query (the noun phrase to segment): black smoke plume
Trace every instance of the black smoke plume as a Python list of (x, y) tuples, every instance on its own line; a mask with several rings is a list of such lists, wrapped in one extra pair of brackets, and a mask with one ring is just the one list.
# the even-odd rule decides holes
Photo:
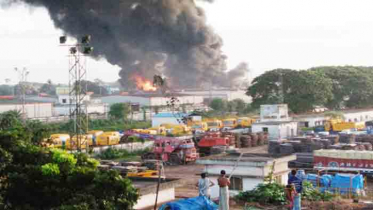
[[(92, 45), (94, 49), (93, 58), (105, 58), (110, 64), (121, 66), (120, 81), (124, 87), (131, 87), (131, 77), (135, 72), (152, 81), (154, 74), (164, 74), (169, 80), (169, 84), (176, 88), (201, 87), (205, 84), (214, 83), (215, 86), (228, 86), (232, 83), (226, 80), (236, 80), (226, 75), (226, 57), (221, 50), (223, 43), (221, 37), (216, 34), (211, 27), (206, 24), (206, 17), (203, 9), (197, 6), (194, 0), (5, 0), (5, 4), (10, 5), (23, 2), (35, 6), (43, 6), (47, 9), (56, 27), (61, 29), (68, 35), (74, 37), (80, 37), (88, 34), (92, 36)], [(213, 0), (203, 0), (211, 2)]]

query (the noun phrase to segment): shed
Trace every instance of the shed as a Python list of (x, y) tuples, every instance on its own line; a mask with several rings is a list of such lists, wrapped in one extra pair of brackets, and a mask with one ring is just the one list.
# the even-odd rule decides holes
[(231, 197), (242, 191), (248, 191), (254, 189), (259, 184), (263, 183), (265, 178), (273, 171), (274, 180), (281, 184), (287, 184), (288, 178), (288, 173), (291, 171), (288, 167), (288, 162), (296, 159), (296, 155), (282, 156), (273, 156), (269, 154), (244, 153), (239, 160), (240, 153), (235, 153), (231, 154), (227, 154), (219, 156), (214, 156), (197, 160), (197, 164), (201, 164), (205, 166), (204, 172), (208, 175), (211, 181), (216, 184), (211, 188), (211, 198), (215, 199), (219, 197), (219, 189), (217, 182), (221, 170), (225, 170), (228, 177), (234, 169), (234, 172), (231, 178), (231, 184), (229, 188)]

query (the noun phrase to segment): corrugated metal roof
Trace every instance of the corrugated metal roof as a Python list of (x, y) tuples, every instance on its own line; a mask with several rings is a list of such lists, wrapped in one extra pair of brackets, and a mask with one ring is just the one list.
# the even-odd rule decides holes
[(165, 118), (176, 118), (188, 116), (187, 114), (183, 113), (160, 113), (155, 115), (152, 117)]

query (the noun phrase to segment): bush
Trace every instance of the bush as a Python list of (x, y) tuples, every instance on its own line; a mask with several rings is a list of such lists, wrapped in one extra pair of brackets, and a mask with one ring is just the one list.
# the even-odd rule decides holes
[(260, 184), (254, 189), (250, 191), (240, 192), (236, 197), (238, 200), (246, 202), (258, 202), (262, 204), (267, 204), (282, 205), (286, 204), (286, 200), (285, 189), (283, 185), (276, 183), (267, 183), (265, 184)]
[(320, 190), (313, 187), (312, 183), (304, 180), (303, 185), (302, 199), (312, 201), (329, 201), (333, 200), (334, 196), (332, 193), (326, 191), (324, 192), (320, 192)]
[(133, 157), (140, 156), (145, 153), (149, 152), (149, 149), (139, 150), (135, 150), (137, 151), (130, 152), (126, 150), (122, 149), (109, 148), (103, 152), (97, 155), (98, 158), (108, 160), (116, 159)]

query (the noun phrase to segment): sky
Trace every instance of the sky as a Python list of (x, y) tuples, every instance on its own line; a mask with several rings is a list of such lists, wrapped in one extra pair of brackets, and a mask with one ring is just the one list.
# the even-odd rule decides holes
[[(251, 70), (251, 77), (255, 77), (266, 71), (278, 68), (305, 69), (316, 66), (331, 65), (352, 65), (373, 66), (373, 16), (371, 12), (373, 1), (369, 0), (215, 0), (214, 4), (197, 2), (206, 10), (208, 22), (223, 39), (224, 43), (223, 51), (228, 57), (228, 65), (231, 69), (241, 62), (248, 62)], [(68, 48), (58, 46), (58, 37), (64, 33), (55, 28), (46, 10), (42, 8), (32, 8), (22, 5), (0, 10), (0, 83), (4, 83), (8, 77), (14, 83), (18, 81), (17, 74), (14, 70), (15, 67), (21, 68), (26, 67), (30, 72), (28, 81), (46, 82), (49, 78), (55, 83), (68, 83), (68, 62), (67, 58)], [(108, 63), (104, 60), (96, 61), (92, 59), (87, 59), (88, 79), (100, 78), (105, 81), (114, 81), (118, 79), (119, 68)]]

